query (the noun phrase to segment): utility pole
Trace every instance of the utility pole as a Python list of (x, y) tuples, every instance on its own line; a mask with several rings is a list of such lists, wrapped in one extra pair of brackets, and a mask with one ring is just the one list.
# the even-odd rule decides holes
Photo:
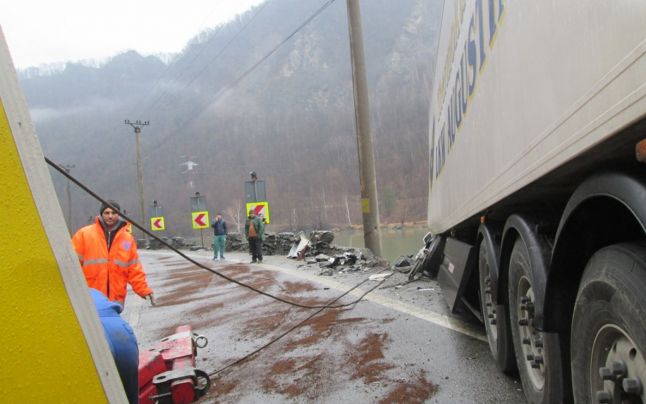
[(370, 125), (369, 105), (365, 67), (359, 0), (347, 0), (348, 21), (352, 67), (354, 104), (355, 108), (355, 123), (357, 138), (359, 166), (360, 170), (361, 200), (365, 246), (377, 256), (381, 256), (381, 239), (379, 231), (379, 215), (372, 136)]
[[(66, 186), (67, 202), (67, 222), (70, 233), (73, 231), (72, 227), (71, 216), (72, 218), (71, 196), (70, 181), (68, 178)], [(66, 164), (61, 166), (66, 173), (70, 173), (71, 169), (75, 168), (75, 164)]]
[[(144, 226), (146, 222), (145, 213), (144, 196), (143, 187), (143, 171), (141, 159), (140, 143), (140, 139), (141, 127), (149, 125), (149, 121), (142, 122), (139, 120), (132, 122), (129, 120), (125, 120), (124, 124), (134, 127), (136, 147), (137, 176), (138, 184), (139, 201), (140, 207), (140, 222)], [(141, 234), (145, 239), (146, 237), (145, 233)]]

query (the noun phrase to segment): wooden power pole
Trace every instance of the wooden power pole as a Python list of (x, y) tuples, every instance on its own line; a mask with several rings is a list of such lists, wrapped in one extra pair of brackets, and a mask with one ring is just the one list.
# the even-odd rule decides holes
[[(137, 177), (138, 185), (139, 200), (140, 210), (140, 222), (142, 226), (146, 226), (145, 207), (144, 202), (143, 179), (143, 171), (141, 159), (140, 140), (141, 127), (149, 125), (149, 121), (142, 122), (139, 120), (132, 122), (129, 120), (125, 120), (125, 124), (132, 126), (134, 128), (136, 148)], [(145, 233), (142, 232), (142, 237), (146, 237)]]
[(348, 21), (352, 66), (354, 103), (355, 109), (355, 124), (357, 137), (361, 191), (361, 203), (365, 246), (377, 256), (381, 256), (381, 239), (379, 231), (379, 215), (372, 135), (370, 127), (369, 105), (361, 23), (359, 0), (347, 0)]

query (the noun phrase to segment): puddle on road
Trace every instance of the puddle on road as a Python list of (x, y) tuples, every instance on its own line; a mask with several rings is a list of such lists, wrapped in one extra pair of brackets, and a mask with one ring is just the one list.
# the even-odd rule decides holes
[[(249, 360), (229, 370), (213, 380), (213, 387), (201, 401), (211, 403), (240, 401), (254, 394), (280, 395), (298, 401), (322, 401), (345, 388), (358, 396), (385, 403), (421, 403), (436, 394), (437, 386), (427, 379), (425, 371), (417, 365), (399, 363), (388, 356), (388, 348), (393, 342), (388, 333), (382, 331), (383, 324), (392, 323), (393, 318), (378, 318), (350, 317), (352, 310), (345, 308), (326, 310), (308, 321), (295, 331)], [(172, 334), (178, 325), (189, 322), (195, 331), (213, 329), (218, 324), (225, 324), (237, 333), (229, 342), (250, 341), (244, 349), (253, 346), (258, 347), (286, 330), (308, 315), (311, 311), (288, 306), (241, 287), (212, 288), (227, 285), (227, 281), (202, 269), (185, 266), (159, 275), (160, 284), (167, 290), (160, 303), (167, 308), (182, 309), (182, 315), (170, 320), (178, 324), (164, 324), (158, 331), (163, 337)], [(320, 289), (308, 282), (277, 281), (273, 271), (257, 270), (246, 265), (229, 265), (217, 269), (227, 275), (265, 291), (307, 304), (321, 304), (329, 299), (329, 293), (325, 298), (312, 294)], [(210, 372), (243, 356), (244, 352), (227, 352), (229, 357), (214, 363), (214, 359), (201, 356), (198, 367)]]

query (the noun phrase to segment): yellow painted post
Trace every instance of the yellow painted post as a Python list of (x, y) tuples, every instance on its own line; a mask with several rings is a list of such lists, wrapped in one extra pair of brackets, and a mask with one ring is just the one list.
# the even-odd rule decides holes
[(2, 333), (0, 331), (0, 344), (3, 348), (3, 358), (0, 364), (0, 401), (10, 403), (76, 402), (80, 403), (127, 402), (121, 383), (77, 259), (72, 249), (63, 214), (57, 199), (29, 113), (15, 73), (3, 35), (0, 30), (0, 157), (0, 182), (3, 188), (0, 193), (0, 284)]

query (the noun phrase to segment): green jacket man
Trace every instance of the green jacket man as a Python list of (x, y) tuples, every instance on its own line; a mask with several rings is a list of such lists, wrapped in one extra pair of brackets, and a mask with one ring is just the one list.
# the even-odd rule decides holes
[(264, 225), (259, 217), (255, 216), (255, 211), (251, 209), (245, 223), (245, 234), (246, 238), (249, 243), (249, 248), (252, 259), (251, 263), (262, 263), (262, 241), (264, 237)]

